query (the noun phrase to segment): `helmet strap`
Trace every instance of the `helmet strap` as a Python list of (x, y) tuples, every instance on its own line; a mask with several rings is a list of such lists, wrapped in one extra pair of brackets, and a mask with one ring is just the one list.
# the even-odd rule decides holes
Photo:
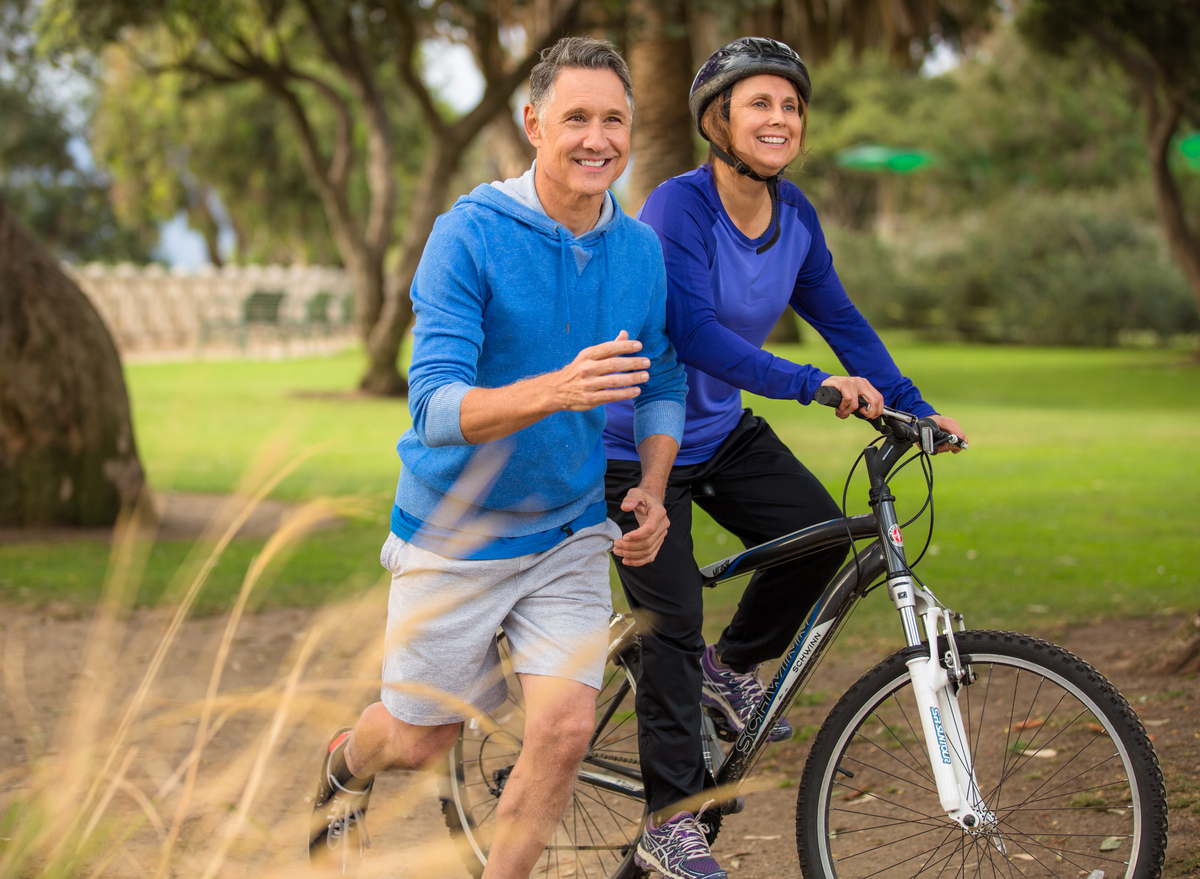
[(767, 181), (772, 207), (771, 224), (773, 232), (769, 240), (757, 248), (756, 253), (761, 254), (770, 249), (779, 239), (781, 233), (778, 204), (778, 186), (779, 174)]
[(741, 160), (733, 156), (710, 141), (710, 148), (715, 156), (735, 169), (738, 174), (760, 182), (769, 182), (777, 179), (779, 175), (765, 177), (759, 174)]
[(742, 161), (732, 156), (710, 141), (710, 149), (717, 158), (734, 168), (738, 174), (760, 182), (766, 182), (771, 202), (771, 225), (773, 232), (771, 238), (757, 249), (756, 253), (761, 254), (772, 247), (778, 240), (781, 234), (778, 205), (778, 181), (782, 176), (782, 172), (770, 177), (764, 177), (760, 175)]

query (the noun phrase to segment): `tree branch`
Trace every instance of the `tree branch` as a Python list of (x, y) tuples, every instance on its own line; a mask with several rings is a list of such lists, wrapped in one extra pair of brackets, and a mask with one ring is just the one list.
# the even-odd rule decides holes
[(559, 11), (522, 60), (511, 70), (487, 81), (485, 72), (485, 91), (478, 104), (451, 126), (453, 137), (458, 141), (468, 140), (484, 126), (509, 99), (518, 86), (527, 78), (535, 65), (540, 61), (541, 53), (556, 42), (563, 31), (571, 29), (577, 20), (584, 0), (569, 0)]
[(335, 44), (331, 36), (325, 20), (313, 0), (302, 0), (302, 4), (312, 25), (320, 44), (330, 59), (340, 67), (345, 67), (344, 55)]
[(393, 23), (400, 50), (397, 66), (403, 82), (416, 99), (427, 122), (434, 131), (436, 137), (440, 139), (446, 128), (446, 124), (441, 115), (432, 96), (415, 70), (415, 63), (417, 47), (419, 41), (416, 24), (409, 13), (408, 5), (402, 0), (389, 0), (385, 6)]

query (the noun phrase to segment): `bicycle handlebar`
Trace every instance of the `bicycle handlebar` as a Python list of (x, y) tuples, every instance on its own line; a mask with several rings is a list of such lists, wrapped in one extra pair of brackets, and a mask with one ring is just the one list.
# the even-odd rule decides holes
[[(852, 414), (871, 423), (880, 434), (889, 435), (906, 442), (919, 443), (926, 454), (936, 454), (941, 445), (952, 445), (964, 450), (969, 447), (968, 443), (956, 435), (943, 430), (929, 417), (920, 418), (910, 413), (884, 408), (881, 416), (872, 420), (861, 413), (868, 407), (868, 401), (860, 395), (859, 408)], [(843, 398), (841, 392), (834, 386), (821, 386), (817, 391), (814, 398), (817, 403), (834, 408), (840, 405)]]

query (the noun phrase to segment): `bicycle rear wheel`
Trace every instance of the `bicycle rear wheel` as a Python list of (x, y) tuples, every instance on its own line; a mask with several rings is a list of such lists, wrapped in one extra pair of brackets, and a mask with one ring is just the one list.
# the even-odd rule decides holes
[[(633, 861), (635, 847), (645, 825), (646, 811), (641, 786), (633, 687), (640, 658), (640, 645), (634, 638), (617, 651), (606, 667), (603, 686), (597, 700), (597, 725), (570, 802), (532, 876), (545, 877), (605, 877), (623, 879), (644, 875)], [(495, 828), (496, 809), (507, 778), (520, 755), (525, 715), (519, 680), (512, 674), (505, 640), (501, 638), (500, 647), (509, 687), (509, 700), (489, 716), (494, 726), (477, 719), (464, 723), (459, 741), (450, 755), (448, 787), (442, 798), (442, 812), (468, 869), (476, 877), (481, 876)]]
[(964, 666), (969, 663), (977, 678), (957, 692), (966, 735), (949, 744), (970, 752), (983, 799), (996, 820), (990, 828), (970, 833), (949, 819), (940, 806), (903, 655), (897, 653), (880, 663), (844, 694), (816, 737), (800, 784), (797, 808), (797, 842), (804, 876), (814, 879), (866, 877), (971, 876), (1073, 879), (1159, 879), (1166, 845), (1167, 810), (1161, 770), (1144, 728), (1124, 698), (1099, 673), (1073, 654), (1044, 641), (1010, 633), (975, 631), (956, 635)]

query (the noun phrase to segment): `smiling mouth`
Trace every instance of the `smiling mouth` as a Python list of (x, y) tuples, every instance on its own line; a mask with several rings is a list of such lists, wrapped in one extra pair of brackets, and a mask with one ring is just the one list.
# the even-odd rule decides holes
[(786, 138), (774, 136), (761, 136), (756, 139), (765, 144), (775, 146), (784, 145), (786, 142)]
[(590, 168), (602, 168), (612, 161), (611, 159), (576, 159), (575, 161), (585, 167)]

